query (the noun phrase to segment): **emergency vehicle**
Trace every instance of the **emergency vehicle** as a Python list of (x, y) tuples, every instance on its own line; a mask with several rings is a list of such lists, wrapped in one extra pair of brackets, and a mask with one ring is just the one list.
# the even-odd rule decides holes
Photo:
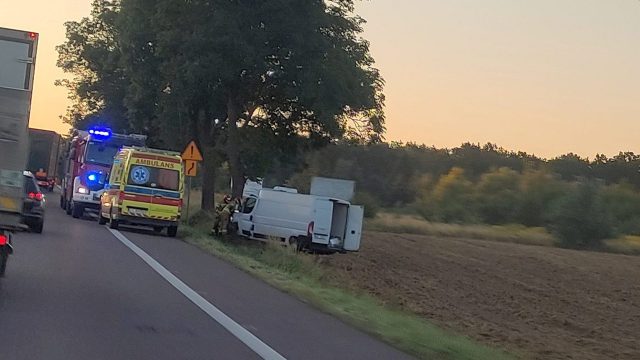
[(120, 224), (149, 226), (159, 233), (166, 227), (169, 237), (175, 237), (177, 233), (184, 193), (184, 170), (180, 153), (162, 150), (137, 147), (125, 147), (116, 155), (106, 188), (106, 192), (102, 196), (99, 217), (100, 224), (108, 223), (112, 229), (118, 229)]
[(87, 131), (76, 130), (76, 134), (70, 142), (65, 167), (65, 175), (61, 185), (62, 193), (60, 205), (67, 213), (75, 218), (81, 218), (87, 209), (99, 210), (100, 206), (100, 198), (103, 192), (107, 174), (110, 170), (115, 156), (123, 146), (145, 146), (146, 136), (133, 134), (125, 135), (112, 133), (110, 129), (104, 128), (95, 128)]

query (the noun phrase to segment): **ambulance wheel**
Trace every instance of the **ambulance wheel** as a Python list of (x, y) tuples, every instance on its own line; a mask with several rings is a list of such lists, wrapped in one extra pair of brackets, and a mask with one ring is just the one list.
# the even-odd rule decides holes
[(72, 207), (72, 217), (75, 218), (81, 218), (83, 214), (84, 210), (84, 209), (81, 205), (73, 204)]
[(102, 213), (100, 210), (99, 217), (98, 221), (99, 225), (104, 225), (106, 224), (108, 219), (103, 216), (102, 217)]
[(167, 233), (169, 237), (175, 237), (177, 236), (178, 226), (169, 226), (167, 229)]
[(71, 215), (72, 214), (71, 201), (67, 201), (69, 202), (66, 202), (66, 205), (65, 210), (67, 215)]
[(109, 227), (112, 229), (117, 230), (119, 227), (119, 223), (117, 219), (114, 219), (113, 212), (113, 208), (111, 208), (109, 219)]

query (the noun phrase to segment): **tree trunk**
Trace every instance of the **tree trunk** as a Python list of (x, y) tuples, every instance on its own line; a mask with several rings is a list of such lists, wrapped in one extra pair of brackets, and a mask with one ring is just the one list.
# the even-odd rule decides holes
[(239, 107), (231, 97), (227, 104), (227, 111), (229, 130), (228, 129), (227, 154), (229, 163), (230, 173), (233, 182), (232, 195), (234, 198), (238, 198), (242, 196), (245, 183), (245, 178), (241, 163), (239, 141), (240, 141), (238, 125), (237, 125), (239, 118)]
[(218, 162), (215, 153), (214, 148), (208, 146), (202, 148), (204, 161), (202, 163), (202, 192), (201, 209), (207, 211), (213, 211), (215, 207), (215, 179)]
[(215, 179), (216, 173), (219, 163), (213, 141), (213, 136), (210, 124), (210, 120), (207, 119), (207, 115), (204, 109), (200, 109), (197, 113), (195, 125), (196, 133), (194, 136), (198, 141), (203, 157), (201, 179), (202, 177), (202, 190), (201, 209), (207, 211), (213, 211), (215, 208)]

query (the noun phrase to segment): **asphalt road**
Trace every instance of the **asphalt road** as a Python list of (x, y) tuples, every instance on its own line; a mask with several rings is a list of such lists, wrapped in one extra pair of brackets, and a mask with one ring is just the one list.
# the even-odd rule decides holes
[(0, 360), (41, 359), (51, 360), (124, 359), (253, 359), (268, 358), (307, 359), (405, 359), (406, 355), (274, 288), (180, 240), (127, 229), (115, 233), (91, 220), (76, 220), (66, 215), (57, 205), (57, 196), (49, 195), (44, 234), (17, 234), (14, 239), (15, 253), (9, 260), (6, 277), (0, 280)]

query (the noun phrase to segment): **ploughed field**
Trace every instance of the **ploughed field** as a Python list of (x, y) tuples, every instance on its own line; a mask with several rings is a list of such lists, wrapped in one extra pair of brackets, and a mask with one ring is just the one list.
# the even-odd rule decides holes
[(338, 270), (334, 276), (387, 302), (418, 314), (437, 324), (485, 343), (506, 349), (525, 358), (542, 359), (640, 359), (640, 257), (483, 241), (369, 232), (364, 236), (360, 253), (322, 258), (325, 265)]

